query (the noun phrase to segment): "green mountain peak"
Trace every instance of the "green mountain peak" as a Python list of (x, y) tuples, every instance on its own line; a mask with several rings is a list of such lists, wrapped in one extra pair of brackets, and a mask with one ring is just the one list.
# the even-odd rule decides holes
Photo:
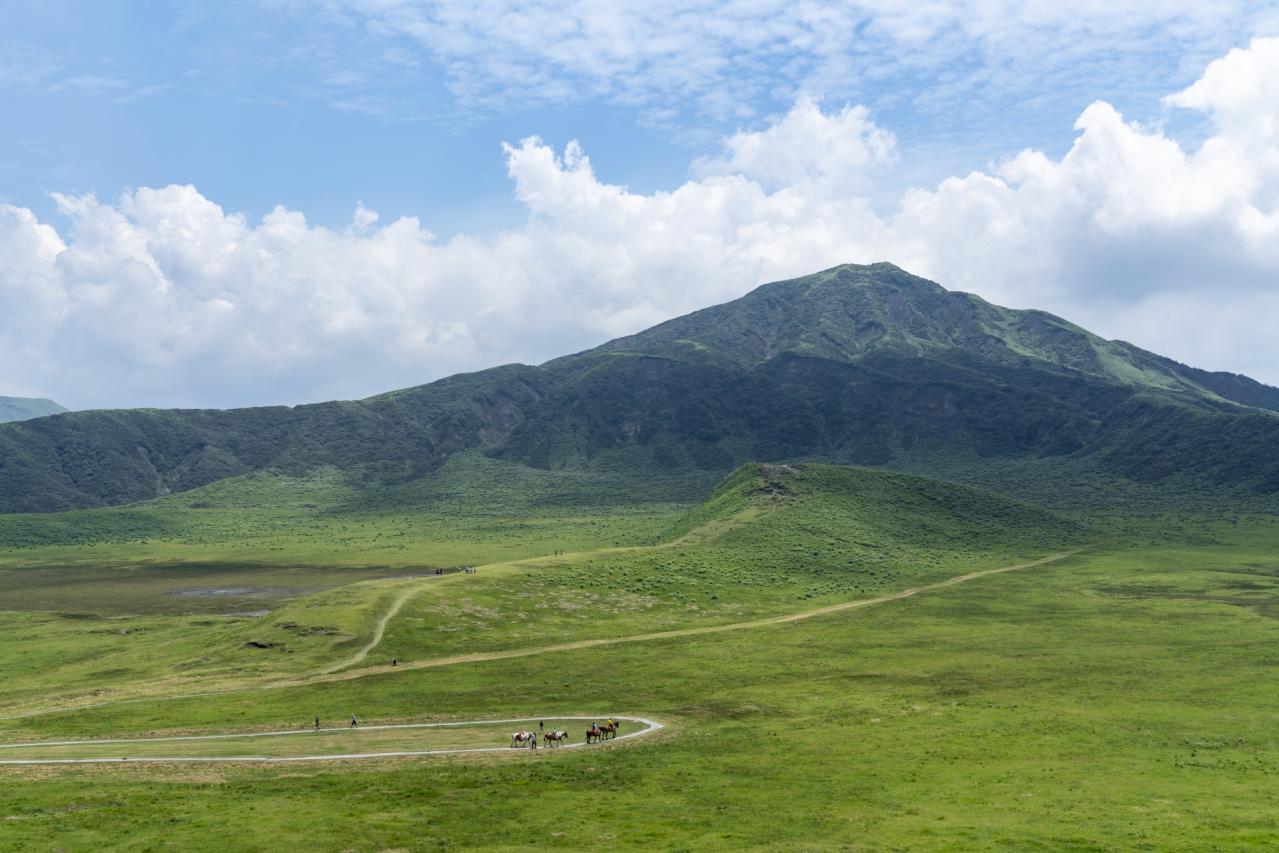
[(762, 285), (744, 296), (540, 366), (507, 365), (356, 401), (224, 411), (127, 410), (77, 413), (0, 426), (0, 511), (49, 510), (140, 501), (257, 471), (303, 473), (323, 468), (338, 470), (357, 488), (375, 491), (421, 481), (463, 452), (538, 469), (609, 472), (623, 482), (668, 475), (708, 485), (743, 462), (830, 462), (892, 467), (980, 484), (1041, 459), (1052, 468), (1145, 483), (1179, 483), (1185, 488), (1279, 492), (1279, 390), (1240, 376), (1197, 370), (1122, 342), (1109, 341), (1043, 311), (1006, 309), (909, 273), (889, 263), (839, 266), (801, 278)]

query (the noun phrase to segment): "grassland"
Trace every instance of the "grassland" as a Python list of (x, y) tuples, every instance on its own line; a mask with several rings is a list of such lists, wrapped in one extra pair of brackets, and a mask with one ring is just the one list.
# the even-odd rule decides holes
[[(676, 519), (666, 518), (657, 545), (611, 547), (486, 565), (479, 574), (427, 575), (378, 567), (388, 578), (346, 584), (289, 601), (271, 597), (200, 596), (172, 595), (180, 577), (181, 591), (209, 589), (214, 577), (226, 589), (271, 589), (290, 573), (279, 566), (219, 568), (217, 563), (113, 572), (99, 567), (88, 582), (66, 567), (11, 569), (9, 582), (19, 586), (25, 577), (48, 578), (52, 591), (35, 584), (22, 588), (16, 601), (97, 602), (98, 612), (16, 612), (0, 618), (11, 629), (0, 634), (0, 674), (10, 685), (0, 710), (26, 711), (52, 695), (69, 705), (148, 695), (241, 688), (326, 671), (364, 648), (386, 610), (397, 607), (376, 653), (381, 663), (567, 642), (586, 636), (606, 637), (733, 622), (843, 601), (961, 573), (973, 564), (1002, 565), (1068, 545), (1083, 536), (1078, 525), (993, 495), (903, 475), (824, 466), (795, 469), (748, 466), (724, 484), (710, 501)], [(661, 516), (633, 513), (611, 519), (637, 539)], [(178, 608), (204, 609), (225, 598), (238, 609), (222, 615), (175, 613)], [(314, 572), (313, 584), (351, 575), (351, 568)], [(565, 518), (562, 539), (587, 536)], [(360, 560), (356, 547), (335, 558)]]
[[(34, 609), (12, 612), (0, 643), (6, 691), (0, 700), (0, 742), (281, 729), (358, 714), (368, 723), (621, 712), (660, 719), (668, 730), (618, 747), (497, 758), (465, 757), (321, 763), (313, 766), (11, 767), (0, 771), (0, 847), (16, 849), (427, 849), (443, 847), (621, 849), (1102, 850), (1269, 849), (1279, 843), (1279, 696), (1272, 687), (1279, 668), (1279, 528), (1268, 515), (1093, 520), (1088, 526), (990, 495), (897, 475), (810, 466), (803, 470), (746, 468), (703, 505), (616, 513), (617, 538), (482, 566), (478, 575), (364, 580), (296, 595), (265, 617), (186, 615), (170, 611), (74, 619)], [(411, 666), (426, 655), (603, 638), (666, 626), (711, 626), (763, 614), (801, 611), (1042, 555), (1083, 542), (1090, 547), (1074, 556), (880, 605), (745, 629), (425, 668)], [(359, 649), (391, 599), (411, 591), (368, 660), (322, 681), (312, 674)], [(134, 672), (112, 675), (112, 656), (136, 639)], [(76, 709), (95, 680), (120, 702)], [(181, 698), (197, 682), (258, 688)], [(329, 566), (359, 566), (364, 557), (353, 551), (332, 555)], [(392, 671), (368, 665), (394, 653), (411, 664)], [(281, 625), (341, 628), (338, 634), (305, 634)], [(125, 635), (90, 632), (136, 625), (155, 628)], [(31, 556), (30, 548), (7, 552), (16, 563)], [(54, 648), (69, 660), (47, 666)]]

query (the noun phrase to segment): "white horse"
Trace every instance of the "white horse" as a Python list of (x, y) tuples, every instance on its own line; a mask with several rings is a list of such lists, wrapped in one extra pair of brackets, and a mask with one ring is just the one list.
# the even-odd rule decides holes
[(511, 748), (530, 746), (536, 733), (521, 730), (516, 732), (511, 735)]

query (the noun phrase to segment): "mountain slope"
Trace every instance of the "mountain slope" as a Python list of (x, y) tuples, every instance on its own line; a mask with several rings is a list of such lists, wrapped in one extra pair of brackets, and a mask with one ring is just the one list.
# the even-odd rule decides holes
[(51, 400), (40, 398), (31, 398), (9, 397), (0, 396), (0, 423), (14, 422), (66, 412), (66, 408)]
[(885, 262), (866, 266), (846, 265), (799, 279), (764, 285), (738, 300), (677, 318), (638, 334), (608, 342), (594, 352), (628, 352), (751, 368), (785, 353), (852, 362), (880, 353), (900, 358), (953, 358), (957, 352), (989, 364), (1061, 368), (1133, 387), (1178, 393), (1195, 400), (1216, 398), (1279, 412), (1279, 390), (1239, 375), (1198, 370), (1119, 341), (1108, 341), (1049, 313), (1001, 308), (971, 294), (951, 291)]
[(1109, 342), (1045, 312), (1008, 310), (911, 275), (889, 264), (838, 267), (812, 276), (762, 286), (744, 297), (538, 367), (506, 366), (353, 402), (226, 411), (131, 411), (85, 412), (0, 427), (0, 511), (42, 511), (144, 500), (254, 470), (306, 471), (322, 465), (340, 468), (354, 485), (375, 488), (417, 480), (459, 451), (477, 451), (529, 467), (614, 471), (622, 484), (630, 477), (703, 471), (708, 483), (746, 461), (813, 460), (908, 468), (928, 473), (942, 463), (952, 479), (970, 480), (1010, 460), (1052, 460), (1138, 483), (1176, 483), (1183, 488), (1279, 492), (1279, 391), (1236, 375), (1202, 372), (1121, 342)]

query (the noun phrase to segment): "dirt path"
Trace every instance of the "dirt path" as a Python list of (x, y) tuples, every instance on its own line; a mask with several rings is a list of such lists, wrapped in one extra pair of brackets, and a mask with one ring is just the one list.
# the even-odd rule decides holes
[(407, 601), (422, 591), (420, 584), (414, 584), (397, 595), (385, 613), (381, 616), (376, 624), (373, 634), (368, 642), (350, 657), (339, 661), (317, 671), (317, 675), (326, 675), (355, 665), (365, 660), (369, 653), (380, 644), (390, 620), (395, 617)]
[(1022, 570), (1062, 560), (1078, 553), (1085, 548), (1077, 548), (1019, 564), (976, 571), (933, 583), (874, 598), (849, 601), (800, 612), (760, 618), (754, 620), (617, 637), (592, 639), (540, 646), (462, 654), (422, 660), (401, 662), (394, 668), (388, 665), (335, 671), (360, 662), (380, 642), (387, 624), (421, 587), (411, 587), (400, 594), (379, 621), (374, 636), (352, 657), (309, 676), (270, 682), (250, 687), (114, 700), (67, 707), (42, 709), (0, 718), (5, 720), (116, 705), (195, 698), (357, 679), (380, 674), (524, 657), (607, 646), (706, 635), (796, 622), (822, 615), (896, 601), (963, 583), (986, 576)]
[[(255, 755), (235, 756), (173, 756), (34, 759), (0, 759), (0, 765), (34, 765), (128, 763), (241, 763), (245, 762), (268, 763), (366, 759), (476, 753), (499, 753), (533, 755), (573, 748), (586, 748), (588, 744), (580, 742), (539, 750), (513, 749), (508, 746), (467, 748), (461, 747), (418, 750), (284, 756)], [(33, 749), (44, 747), (111, 744), (126, 746), (133, 743), (180, 742), (310, 735), (311, 729), (293, 729), (285, 731), (206, 735), (186, 735), (149, 738), (118, 738), (0, 744), (0, 755), (7, 749)], [(663, 723), (641, 717), (602, 714), (589, 717), (542, 715), (548, 719), (582, 721), (615, 720), (641, 724), (644, 728), (616, 736), (600, 745), (607, 745), (653, 733), (666, 727)], [(358, 731), (379, 731), (403, 729), (454, 728), (478, 725), (527, 723), (531, 724), (540, 718), (535, 717), (436, 723), (419, 723), (364, 726)], [(346, 730), (346, 728), (322, 730), (329, 732)]]
[[(805, 611), (740, 622), (656, 632), (618, 637), (585, 640), (527, 648), (511, 649), (464, 654), (400, 663), (396, 670), (412, 670), (516, 658), (629, 643), (698, 636), (795, 622), (827, 614), (901, 600), (926, 592), (945, 588), (990, 575), (1022, 570), (1061, 560), (1080, 552), (1082, 548), (1054, 554), (1025, 563), (977, 571), (875, 598), (849, 601)], [(329, 672), (321, 677), (277, 683), (269, 686), (299, 686), (303, 684), (354, 679), (391, 671), (389, 665), (342, 672)]]

